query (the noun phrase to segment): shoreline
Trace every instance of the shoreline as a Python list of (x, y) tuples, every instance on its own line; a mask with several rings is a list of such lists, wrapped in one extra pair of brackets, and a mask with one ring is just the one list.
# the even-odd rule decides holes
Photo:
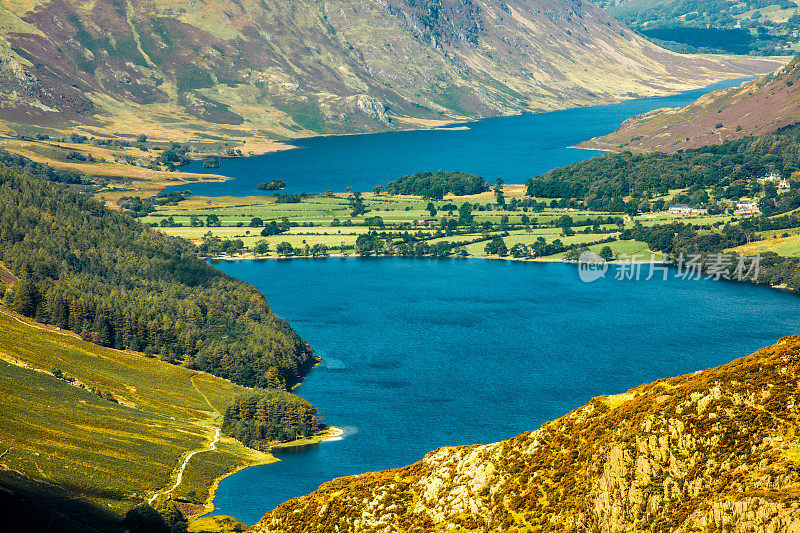
[[(537, 258), (484, 256), (474, 255), (454, 255), (442, 257), (424, 256), (378, 255), (361, 256), (357, 254), (330, 254), (317, 256), (284, 256), (266, 255), (258, 256), (254, 255), (234, 257), (228, 256), (205, 257), (205, 261), (232, 261), (287, 260), (319, 260), (331, 258), (348, 259), (346, 258), (361, 259), (392, 258), (425, 259), (457, 259), (461, 260), (474, 259), (501, 261), (514, 261), (540, 263), (554, 263), (577, 264), (577, 261), (566, 260), (562, 258), (553, 258), (545, 257)], [(605, 262), (612, 265), (621, 264), (666, 264), (663, 260), (650, 261), (646, 260), (636, 260), (632, 261), (621, 259), (616, 259)]]
[(226, 516), (213, 514), (216, 508), (214, 502), (220, 483), (227, 478), (241, 471), (252, 467), (268, 465), (280, 462), (282, 460), (271, 452), (275, 449), (283, 450), (300, 449), (324, 442), (343, 440), (344, 430), (336, 426), (328, 426), (323, 432), (311, 437), (294, 441), (271, 447), (270, 451), (260, 451), (247, 448), (254, 454), (261, 455), (260, 460), (255, 460), (249, 464), (241, 465), (216, 477), (211, 480), (206, 498), (197, 514), (187, 517), (190, 523), (199, 519), (211, 516)]
[[(641, 96), (629, 98), (612, 98), (607, 101), (594, 102), (583, 105), (568, 105), (559, 109), (553, 109), (536, 112), (523, 112), (470, 119), (433, 120), (433, 123), (406, 120), (402, 117), (393, 117), (402, 126), (393, 130), (366, 132), (332, 133), (316, 134), (278, 141), (267, 141), (268, 146), (241, 157), (231, 157), (199, 152), (192, 157), (193, 162), (201, 161), (209, 157), (215, 157), (221, 160), (244, 159), (267, 155), (283, 151), (300, 149), (301, 147), (294, 143), (314, 139), (371, 135), (417, 131), (461, 131), (471, 129), (471, 125), (487, 120), (520, 116), (528, 114), (543, 114), (581, 108), (618, 104), (639, 99), (660, 98), (678, 95), (682, 93), (703, 89), (721, 83), (733, 80), (745, 82), (759, 77), (757, 76), (736, 77), (732, 75), (723, 77), (703, 86), (685, 86), (671, 90), (665, 90), (662, 94), (655, 96)], [(239, 179), (222, 174), (197, 172), (182, 172), (179, 166), (177, 171), (172, 173), (180, 181), (190, 185), (192, 180), (184, 180), (182, 174), (190, 176), (205, 175), (214, 176), (214, 179), (202, 181), (215, 182), (222, 182)], [(613, 153), (619, 151), (612, 148), (601, 148), (583, 145), (595, 141), (598, 136), (567, 147), (569, 148)], [(774, 62), (779, 65), (788, 63), (790, 56), (765, 56), (761, 59)], [(668, 106), (660, 109), (670, 109)], [(689, 54), (700, 56), (701, 54)]]

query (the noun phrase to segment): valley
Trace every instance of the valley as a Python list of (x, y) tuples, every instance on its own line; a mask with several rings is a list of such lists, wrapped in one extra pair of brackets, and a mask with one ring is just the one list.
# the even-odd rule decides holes
[[(35, 1), (0, 5), (0, 143), (3, 149), (55, 167), (85, 174), (89, 181), (104, 187), (110, 183), (148, 196), (168, 185), (207, 179), (190, 174), (170, 174), (182, 157), (163, 156), (176, 144), (190, 159), (256, 155), (284, 149), (293, 140), (317, 136), (432, 128), (484, 118), (544, 112), (653, 96), (702, 87), (721, 80), (762, 74), (789, 60), (785, 57), (764, 57), (681, 55), (658, 48), (612, 19), (590, 2), (496, 2), (492, 0), (469, 0), (461, 6), (402, 0), (379, 4), (354, 0), (336, 9), (306, 1), (287, 7), (276, 1), (223, 4), (213, 0), (177, 6), (156, 2), (101, 3)], [(113, 203), (119, 195), (104, 195)]]
[(104, 533), (492, 531), (792, 531), (800, 529), (796, 392), (799, 373), (800, 207), (800, 126), (798, 118), (800, 8), (793, 4), (669, 4), (654, 0), (387, 0), (307, 1), (20, 0), (0, 2), (0, 514), (9, 533)]

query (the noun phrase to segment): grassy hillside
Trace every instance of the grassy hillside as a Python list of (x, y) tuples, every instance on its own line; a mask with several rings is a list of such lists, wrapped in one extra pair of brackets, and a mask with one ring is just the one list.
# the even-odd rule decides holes
[[(0, 314), (0, 402), (4, 407), (0, 415), (0, 466), (35, 482), (47, 482), (71, 499), (86, 502), (96, 509), (110, 511), (119, 519), (126, 511), (172, 486), (183, 458), (190, 452), (207, 448), (222, 420), (222, 413), (237, 395), (248, 390), (223, 379), (135, 354), (105, 348), (83, 341), (71, 334), (25, 322), (3, 310)], [(249, 450), (233, 439), (224, 438), (216, 451), (198, 453), (189, 461), (181, 484), (171, 494), (183, 499), (191, 492), (198, 503), (205, 502), (214, 479), (243, 466), (272, 460), (270, 456)], [(14, 481), (0, 477), (0, 488)], [(190, 514), (197, 509), (188, 506), (184, 509)], [(40, 512), (58, 512), (58, 507)], [(44, 490), (34, 485), (33, 493)]]
[(792, 62), (772, 73), (737, 87), (715, 91), (682, 108), (656, 110), (627, 120), (613, 133), (582, 143), (584, 147), (618, 151), (624, 150), (641, 151), (655, 150), (669, 153), (721, 143), (725, 141), (770, 134), (800, 121), (800, 100), (797, 95), (800, 88), (800, 58), (795, 58)]
[(290, 500), (264, 516), (252, 532), (332, 531), (371, 532), (408, 531), (628, 531), (683, 532), (703, 530), (758, 531), (790, 531), (800, 526), (800, 512), (796, 503), (800, 481), (799, 458), (797, 383), (800, 378), (800, 337), (794, 336), (724, 366), (650, 383), (616, 396), (601, 396), (563, 417), (507, 441), (486, 445), (441, 448), (428, 454), (422, 461), (403, 468), (337, 479), (325, 484), (311, 495)]

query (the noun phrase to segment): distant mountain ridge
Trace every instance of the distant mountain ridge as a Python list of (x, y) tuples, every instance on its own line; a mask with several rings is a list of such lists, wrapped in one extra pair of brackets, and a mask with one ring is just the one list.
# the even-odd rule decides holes
[(748, 136), (769, 134), (800, 121), (800, 55), (786, 65), (767, 75), (737, 87), (715, 91), (684, 107), (669, 109), (659, 109), (627, 120), (617, 131), (581, 144), (585, 147), (607, 149), (614, 151), (625, 150), (663, 151), (668, 153), (680, 150), (719, 144), (727, 140), (741, 139)]
[(650, 531), (654, 532), (729, 531), (739, 532), (796, 531), (800, 528), (800, 510), (796, 504), (800, 485), (800, 437), (796, 431), (800, 408), (797, 390), (800, 377), (800, 336), (782, 338), (777, 344), (720, 367), (642, 385), (620, 395), (595, 397), (586, 405), (531, 432), (495, 444), (441, 448), (426, 455), (422, 461), (403, 468), (342, 478), (323, 484), (315, 493), (288, 501), (267, 514), (250, 530), (254, 533), (347, 531), (351, 532), (504, 531)]
[(79, 128), (87, 135), (134, 137), (142, 132), (153, 138), (180, 140), (199, 138), (224, 140), (238, 138), (283, 139), (314, 134), (420, 127), (448, 121), (564, 108), (701, 86), (722, 78), (760, 73), (773, 69), (776, 63), (757, 59), (681, 57), (652, 45), (583, 0), (349, 0), (337, 3), (320, 3), (307, 0), (171, 1), (100, 0), (90, 3), (73, 0), (24, 0), (0, 5), (0, 120), (8, 132), (42, 135)]

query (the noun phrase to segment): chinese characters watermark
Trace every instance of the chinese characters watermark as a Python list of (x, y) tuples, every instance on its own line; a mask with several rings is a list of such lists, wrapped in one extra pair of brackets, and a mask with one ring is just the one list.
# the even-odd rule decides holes
[[(671, 271), (674, 278), (684, 280), (748, 280), (756, 282), (758, 278), (761, 255), (749, 256), (718, 252), (704, 255), (698, 254), (680, 254), (674, 259), (665, 256), (662, 260), (651, 254), (648, 259), (644, 254), (620, 255), (615, 263), (617, 267), (613, 272), (614, 280), (627, 281), (649, 281), (653, 279), (667, 280)], [(580, 279), (585, 282), (592, 282), (605, 277), (609, 270), (609, 263), (599, 255), (590, 251), (585, 251), (580, 254), (578, 261), (578, 270)]]

